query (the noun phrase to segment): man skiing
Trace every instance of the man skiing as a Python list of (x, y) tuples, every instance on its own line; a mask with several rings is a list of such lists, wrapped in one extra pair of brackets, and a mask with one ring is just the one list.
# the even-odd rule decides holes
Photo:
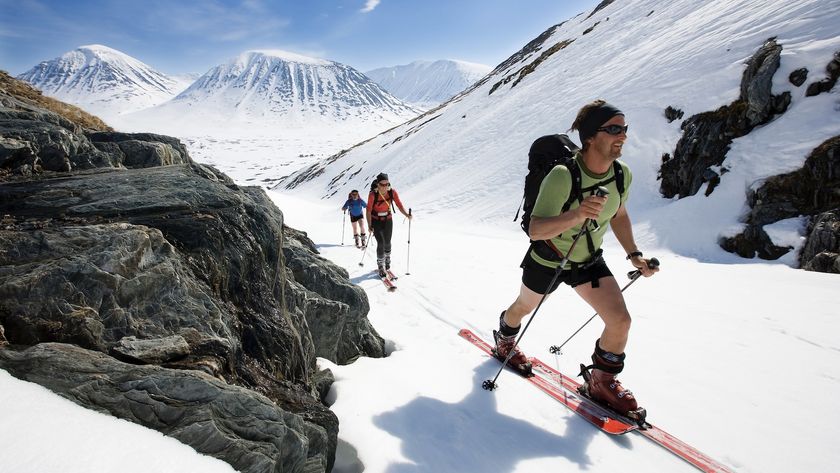
[(349, 194), (347, 200), (342, 207), (343, 212), (349, 210), (351, 223), (353, 230), (355, 243), (355, 247), (362, 248), (366, 246), (366, 232), (363, 208), (368, 207), (364, 200), (360, 199), (358, 190), (352, 190)]
[(389, 276), (386, 271), (390, 269), (391, 257), (391, 239), (393, 231), (392, 211), (395, 203), (402, 214), (411, 220), (413, 216), (406, 212), (396, 190), (391, 188), (390, 182), (387, 174), (381, 172), (373, 182), (367, 203), (366, 214), (368, 225), (377, 241), (377, 264), (379, 276), (384, 278)]
[[(495, 356), (503, 359), (510, 355), (510, 365), (527, 375), (531, 371), (527, 357), (516, 347), (516, 339), (523, 318), (537, 307), (544, 294), (550, 294), (562, 283), (568, 284), (597, 312), (606, 325), (595, 345), (589, 379), (583, 386), (592, 399), (610, 407), (620, 414), (631, 416), (639, 408), (636, 399), (615, 377), (624, 369), (625, 350), (631, 321), (621, 290), (601, 254), (600, 248), (607, 226), (611, 227), (632, 265), (648, 278), (659, 269), (651, 266), (634, 241), (631, 222), (625, 204), (632, 175), (626, 165), (619, 161), (623, 174), (623, 192), (618, 192), (614, 163), (621, 155), (628, 127), (620, 110), (602, 100), (597, 100), (581, 108), (571, 128), (578, 131), (582, 147), (569, 166), (577, 166), (580, 170), (582, 194), (563, 212), (563, 205), (568, 201), (572, 187), (572, 174), (566, 166), (555, 166), (543, 180), (532, 212), (528, 233), (533, 242), (521, 265), (523, 275), (518, 298), (501, 314), (499, 331), (494, 330)], [(560, 262), (572, 246), (574, 236), (578, 235), (585, 223), (587, 227), (581, 238), (587, 243), (574, 245), (567, 264), (560, 273), (553, 287), (548, 287)], [(610, 191), (607, 196), (595, 195), (599, 185)]]

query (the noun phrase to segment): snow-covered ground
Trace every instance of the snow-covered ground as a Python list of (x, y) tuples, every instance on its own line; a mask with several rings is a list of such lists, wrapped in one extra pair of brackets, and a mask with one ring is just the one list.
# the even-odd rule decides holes
[[(497, 392), (483, 391), (481, 382), (494, 376), (500, 365), (457, 336), (458, 328), (467, 327), (489, 340), (499, 314), (517, 295), (521, 273), (518, 266), (529, 243), (515, 225), (483, 225), (428, 216), (415, 207), (409, 246), (407, 222), (397, 218), (393, 243), (399, 290), (390, 294), (371, 273), (374, 263), (370, 253), (359, 268), (362, 253), (346, 242), (341, 246), (341, 214), (337, 205), (317, 205), (296, 196), (271, 193), (291, 226), (306, 228), (325, 256), (347, 268), (352, 280), (366, 289), (371, 303), (370, 320), (394, 351), (385, 359), (360, 359), (348, 367), (320, 361), (337, 375), (330, 398), (340, 421), (340, 439), (354, 447), (342, 450), (335, 472), (393, 472), (694, 471), (690, 466), (634, 433), (615, 438), (602, 433), (526, 382), (507, 372), (501, 375)], [(649, 410), (649, 420), (739, 472), (831, 471), (840, 459), (832, 434), (840, 409), (833, 399), (840, 388), (840, 344), (837, 339), (836, 302), (838, 276), (796, 270), (780, 264), (751, 261), (711, 264), (642, 244), (644, 252), (661, 260), (661, 273), (630, 286), (625, 295), (634, 321), (628, 348), (627, 368), (621, 378)], [(559, 359), (549, 353), (548, 346), (561, 343), (594, 313), (565, 285), (546, 301), (522, 341), (525, 353), (556, 365), (567, 374), (576, 374), (578, 363), (587, 362), (603, 325), (598, 317), (566, 345)], [(608, 263), (623, 286), (630, 268), (619, 245), (611, 237), (605, 246)], [(650, 231), (637, 226), (637, 241), (651, 241)], [(402, 199), (409, 206), (413, 205), (410, 191)]]

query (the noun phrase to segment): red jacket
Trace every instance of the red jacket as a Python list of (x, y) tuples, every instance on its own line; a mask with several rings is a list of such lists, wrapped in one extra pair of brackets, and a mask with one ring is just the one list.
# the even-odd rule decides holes
[(393, 202), (402, 212), (406, 212), (399, 197), (398, 193), (395, 189), (391, 189), (383, 194), (379, 192), (370, 192), (368, 198), (367, 205), (367, 209), (371, 214), (371, 218), (375, 220), (384, 220), (392, 218), (392, 202), (391, 198), (393, 198)]

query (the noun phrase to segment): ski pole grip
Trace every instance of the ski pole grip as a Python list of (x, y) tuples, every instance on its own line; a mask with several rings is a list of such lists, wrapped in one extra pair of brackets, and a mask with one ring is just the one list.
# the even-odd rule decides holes
[[(648, 261), (648, 268), (655, 269), (659, 267), (660, 263), (658, 259), (654, 257)], [(641, 271), (637, 269), (633, 271), (629, 271), (627, 275), (629, 279), (636, 279), (641, 275)]]
[(412, 208), (409, 208), (409, 215), (412, 215)]

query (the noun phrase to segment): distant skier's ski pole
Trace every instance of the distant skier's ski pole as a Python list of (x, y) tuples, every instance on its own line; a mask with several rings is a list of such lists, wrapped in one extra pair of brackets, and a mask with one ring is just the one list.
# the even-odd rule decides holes
[[(554, 345), (549, 348), (550, 353), (557, 355), (562, 353), (562, 348), (599, 314), (596, 311), (589, 319), (560, 345)], [(622, 293), (641, 276), (641, 270), (638, 269), (627, 273), (630, 280), (621, 290)], [(657, 258), (651, 258), (648, 263), (649, 269), (654, 269), (658, 267), (660, 263)]]
[[(411, 239), (410, 241), (411, 231), (411, 223), (412, 219), (410, 218), (409, 217), (408, 240), (408, 251), (406, 265), (406, 275), (410, 275), (409, 267), (410, 259), (410, 247)], [(413, 215), (412, 214), (412, 210), (413, 209), (409, 208), (409, 216)]]
[(344, 244), (344, 240), (346, 223), (346, 213), (347, 215), (346, 209), (344, 212), (343, 210), (342, 229), (341, 246), (345, 245)]
[[(365, 245), (360, 262), (357, 264), (361, 267), (365, 265), (363, 263), (366, 255), (367, 249), (370, 245), (371, 244), (371, 240), (374, 240), (373, 235), (370, 236), (372, 237), (368, 239), (366, 244)], [(371, 233), (373, 233), (372, 230)]]
[[(502, 371), (516, 351), (516, 348), (548, 295), (548, 290), (542, 297), (530, 318), (523, 328), (496, 375), (492, 380), (485, 380), (482, 384), (483, 389), (492, 391), (497, 388), (496, 382)], [(569, 256), (572, 252), (580, 238), (586, 231), (591, 222), (595, 222), (591, 219), (586, 219), (582, 225), (580, 230), (574, 238), (570, 247), (556, 269), (553, 277), (547, 288), (553, 287), (562, 272), (563, 268), (569, 261)], [(596, 189), (595, 195), (604, 197), (610, 193), (607, 189), (602, 186)]]

